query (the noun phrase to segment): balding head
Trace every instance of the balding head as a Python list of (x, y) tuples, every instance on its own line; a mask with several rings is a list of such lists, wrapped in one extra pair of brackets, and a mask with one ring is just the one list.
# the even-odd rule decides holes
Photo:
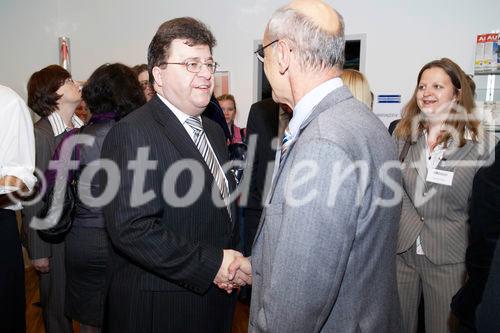
[(344, 49), (345, 45), (344, 36), (344, 25), (342, 16), (335, 11), (332, 7), (319, 0), (296, 0), (277, 10), (272, 16), (267, 26), (265, 34), (265, 38), (267, 42), (285, 39), (289, 41), (294, 52), (298, 57), (301, 67), (305, 70), (321, 70), (335, 68), (342, 69), (344, 61)]
[(326, 4), (322, 1), (318, 0), (297, 0), (291, 2), (288, 7), (295, 10), (299, 13), (310, 19), (313, 22), (320, 28), (326, 32), (334, 34), (338, 32), (340, 26), (339, 17), (337, 13), (333, 8)]

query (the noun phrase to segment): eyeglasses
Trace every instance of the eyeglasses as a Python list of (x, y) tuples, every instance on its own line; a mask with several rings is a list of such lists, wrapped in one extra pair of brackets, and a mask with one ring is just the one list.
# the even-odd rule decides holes
[(210, 61), (205, 63), (200, 61), (191, 60), (187, 60), (183, 62), (162, 62), (159, 66), (171, 64), (180, 65), (184, 65), (189, 72), (194, 73), (199, 73), (202, 69), (205, 65), (210, 72), (211, 74), (215, 73), (218, 66), (219, 65), (215, 62), (210, 62)]
[(266, 48), (279, 41), (279, 39), (277, 39), (257, 49), (254, 53), (259, 61), (264, 62), (264, 52), (265, 48)]

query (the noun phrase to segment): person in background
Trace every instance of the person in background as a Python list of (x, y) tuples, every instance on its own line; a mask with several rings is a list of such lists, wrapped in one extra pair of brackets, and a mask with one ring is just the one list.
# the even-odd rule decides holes
[(87, 124), (91, 117), (91, 114), (84, 100), (83, 102), (83, 99), (75, 111), (75, 115), (79, 117), (85, 125), (86, 124)]
[(464, 285), (453, 298), (451, 306), (453, 312), (460, 322), (459, 333), (467, 333), (476, 332), (475, 317), (476, 308), (481, 302), (484, 290), (488, 277), (498, 239), (500, 234), (500, 144), (496, 145), (493, 164), (481, 168), (476, 174), (473, 182), (468, 223), (470, 227), (466, 257), (467, 278)]
[(66, 286), (65, 311), (67, 316), (80, 323), (80, 333), (87, 333), (100, 332), (103, 321), (105, 298), (105, 282), (109, 242), (105, 228), (104, 217), (101, 206), (90, 206), (85, 203), (93, 200), (84, 193), (88, 193), (95, 197), (99, 196), (102, 191), (99, 181), (99, 176), (93, 174), (85, 176), (82, 172), (90, 163), (97, 168), (96, 161), (100, 158), (102, 144), (108, 132), (119, 119), (146, 103), (142, 89), (133, 70), (122, 64), (116, 63), (102, 65), (90, 76), (82, 91), (82, 98), (90, 110), (91, 118), (88, 124), (81, 129), (80, 134), (93, 136), (95, 140), (91, 146), (81, 145), (77, 146), (80, 166), (75, 178), (79, 187), (79, 194), (75, 202), (75, 214), (72, 227), (65, 240), (67, 281)]
[(143, 90), (144, 95), (146, 99), (146, 101), (149, 101), (155, 94), (152, 81), (150, 79), (147, 65), (145, 64), (140, 64), (138, 65), (137, 65), (132, 68), (136, 74), (139, 82)]
[(13, 196), (22, 194), (17, 192), (32, 191), (37, 180), (33, 174), (35, 166), (35, 147), (33, 125), (28, 107), (18, 94), (7, 87), (0, 85), (0, 248), (2, 260), (0, 267), (0, 331), (4, 332), (19, 333), (25, 332), (25, 304), (24, 267), (21, 243), (16, 220), (16, 212), (23, 207)]
[(428, 62), (419, 72), (413, 96), (403, 110), (402, 117), (393, 134), (397, 142), (400, 159), (403, 163), (403, 199), (397, 251), (397, 271), (398, 287), (403, 319), (403, 332), (414, 333), (417, 328), (418, 310), (421, 292), (424, 298), (425, 332), (452, 332), (456, 331), (457, 321), (451, 316), (450, 305), (452, 298), (463, 284), (466, 271), (465, 256), (468, 241), (469, 200), (471, 196), (473, 179), (482, 162), (488, 160), (495, 141), (494, 136), (483, 131), (474, 113), (475, 104), (472, 90), (466, 75), (458, 65), (448, 58)]
[(244, 207), (244, 233), (245, 255), (250, 257), (252, 246), (264, 205), (264, 200), (267, 195), (272, 176), (276, 154), (277, 142), (281, 140), (290, 120), (292, 116), (292, 110), (287, 105), (274, 102), (272, 98), (268, 98), (251, 105), (248, 118), (247, 127), (247, 137), (256, 136), (255, 153), (252, 166), (247, 165), (245, 169), (252, 170), (251, 174), (247, 174), (243, 177), (251, 177), (250, 182), (248, 201)]
[(209, 103), (203, 112), (203, 116), (207, 117), (217, 123), (223, 131), (227, 142), (229, 142), (231, 136), (225, 118), (224, 113), (217, 99), (213, 93)]
[(237, 111), (235, 99), (233, 95), (229, 94), (225, 94), (217, 97), (218, 102), (224, 113), (225, 120), (230, 132), (230, 137), (229, 144), (242, 143), (246, 142), (246, 129), (237, 127), (234, 122), (236, 115)]
[(360, 72), (356, 70), (352, 69), (344, 69), (340, 77), (345, 85), (347, 86), (355, 98), (367, 106), (371, 111), (373, 104), (373, 98), (368, 81), (364, 75)]
[[(81, 101), (81, 94), (79, 85), (74, 82), (70, 73), (60, 66), (56, 65), (51, 65), (33, 73), (28, 82), (28, 106), (42, 118), (34, 126), (36, 153), (36, 166), (42, 173), (46, 171), (56, 148), (68, 130), (81, 127), (83, 123), (74, 113)], [(29, 223), (43, 205), (43, 201), (25, 208), (23, 220), (24, 229), (27, 234), (28, 244), (28, 251), (34, 268), (38, 271), (40, 279), (40, 298), (46, 333), (62, 333), (73, 332), (71, 320), (64, 315), (65, 284), (66, 280), (64, 252), (64, 241), (53, 243), (41, 238), (36, 230), (29, 228)]]

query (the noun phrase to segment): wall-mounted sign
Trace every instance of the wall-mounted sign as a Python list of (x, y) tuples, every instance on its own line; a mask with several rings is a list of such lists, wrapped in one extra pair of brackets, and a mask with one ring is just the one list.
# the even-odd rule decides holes
[(500, 73), (500, 49), (498, 44), (499, 40), (499, 33), (490, 33), (486, 34), (477, 35), (476, 40), (476, 50), (475, 57), (474, 70), (475, 74), (487, 74)]
[(401, 103), (401, 95), (378, 95), (377, 98), (377, 102), (380, 103)]

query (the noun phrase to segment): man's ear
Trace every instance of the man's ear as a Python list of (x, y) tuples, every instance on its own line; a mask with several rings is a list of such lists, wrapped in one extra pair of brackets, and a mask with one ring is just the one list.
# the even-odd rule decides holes
[(154, 66), (152, 70), (153, 77), (156, 84), (157, 85), (160, 87), (163, 85), (161, 74), (161, 70), (158, 66)]
[(286, 73), (290, 65), (291, 57), (291, 53), (292, 51), (288, 43), (285, 39), (282, 39), (277, 42), (278, 43), (276, 52), (278, 52), (278, 62), (279, 70), (282, 75)]

